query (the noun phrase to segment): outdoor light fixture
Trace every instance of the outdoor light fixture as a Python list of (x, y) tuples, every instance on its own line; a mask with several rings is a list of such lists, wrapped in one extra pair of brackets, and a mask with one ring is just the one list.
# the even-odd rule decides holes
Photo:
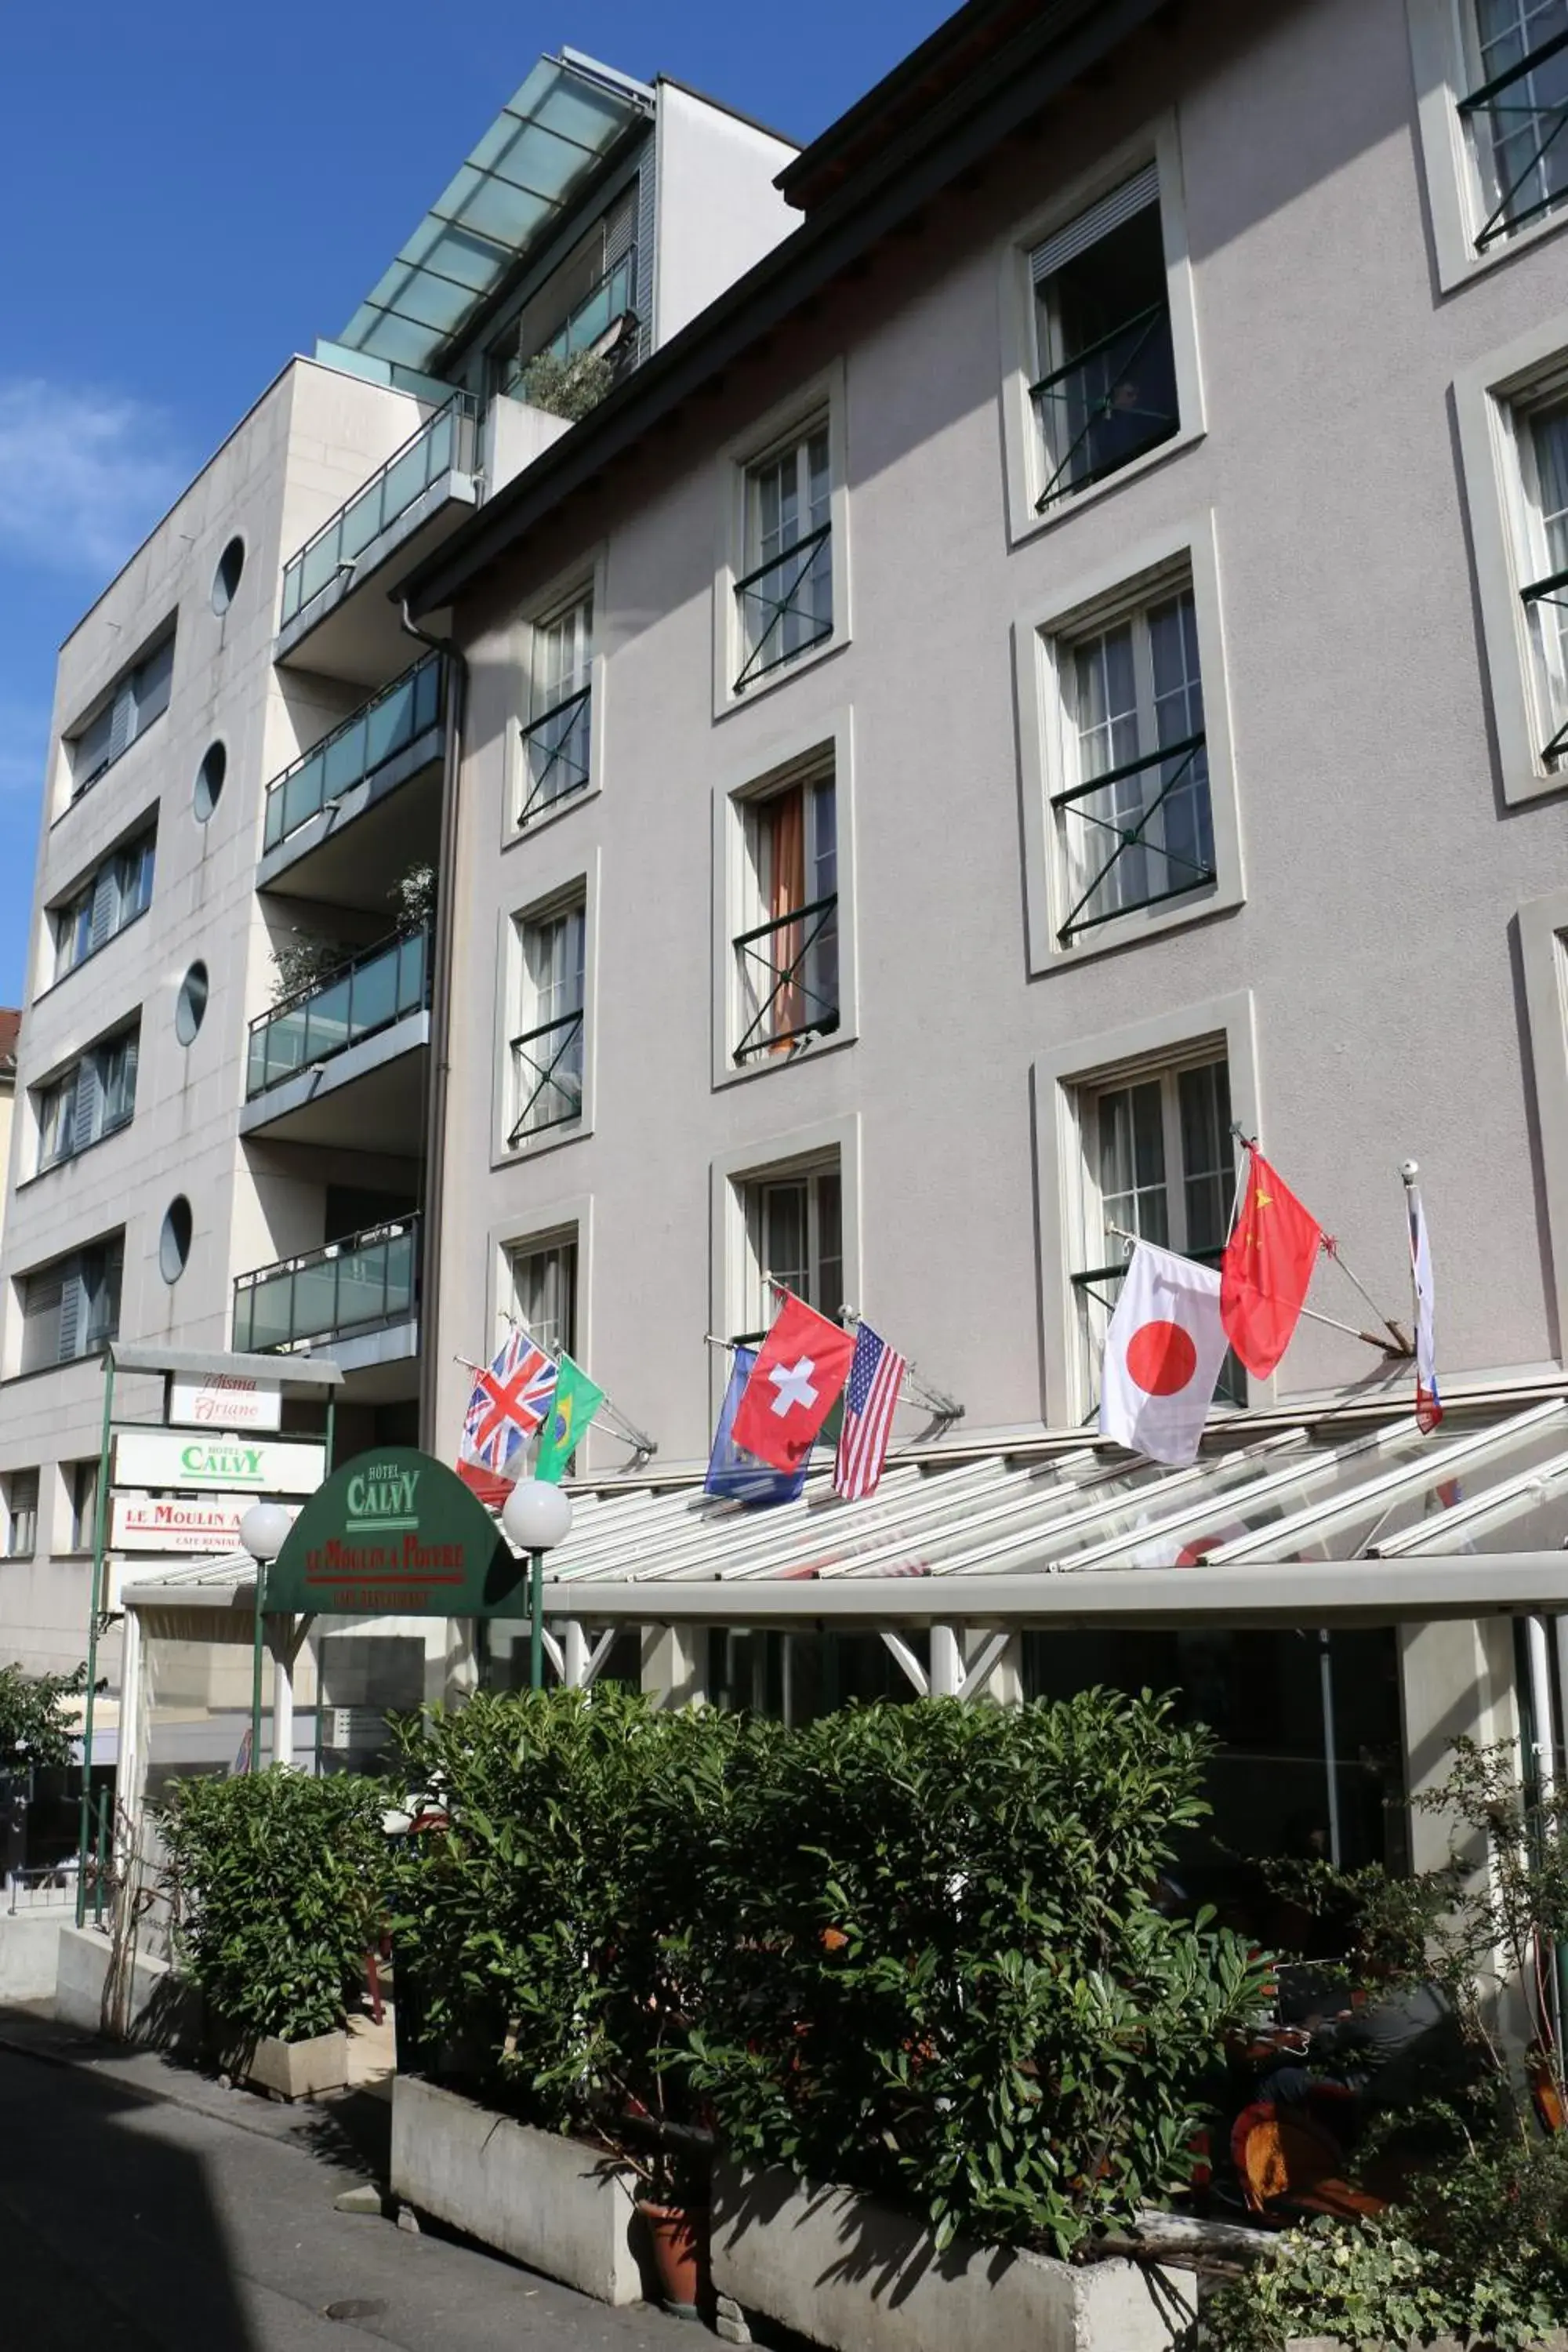
[(242, 1546), (258, 1563), (265, 1564), (274, 1560), (281, 1549), (293, 1523), (293, 1515), (283, 1506), (275, 1502), (260, 1501), (250, 1507), (240, 1520), (238, 1533)]
[(542, 1615), (543, 1552), (563, 1541), (570, 1532), (573, 1516), (571, 1498), (557, 1485), (534, 1478), (517, 1481), (507, 1499), (501, 1514), (502, 1529), (514, 1546), (531, 1554), (531, 1688), (542, 1688), (543, 1670)]

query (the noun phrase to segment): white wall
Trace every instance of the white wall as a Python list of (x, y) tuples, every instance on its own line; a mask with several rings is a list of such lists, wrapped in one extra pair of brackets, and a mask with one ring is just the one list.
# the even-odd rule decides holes
[[(491, 1336), (498, 1240), (592, 1216), (588, 1313), (594, 1374), (658, 1439), (661, 1463), (702, 1459), (711, 1426), (710, 1169), (858, 1121), (862, 1250), (849, 1295), (967, 1407), (966, 1438), (1064, 1416), (1063, 1296), (1040, 1288), (1037, 1153), (1056, 1148), (1031, 1099), (1031, 1066), (1152, 1019), (1200, 1030), (1215, 1002), (1250, 998), (1263, 1141), (1382, 1300), (1405, 1312), (1409, 1275), (1397, 1163), (1420, 1159), (1442, 1287), (1442, 1364), (1449, 1379), (1560, 1358), (1512, 925), (1566, 859), (1556, 801), (1500, 815), (1448, 394), (1457, 371), (1568, 300), (1568, 232), (1439, 304), (1434, 298), (1401, 0), (1324, 0), (1267, 24), (1234, 0), (1176, 42), (1130, 50), (1110, 82), (1053, 116), (1049, 140), (999, 149), (978, 192), (948, 194), (918, 236), (880, 250), (869, 278), (825, 299), (640, 464), (542, 530), (466, 614), (474, 674), (456, 890), (464, 920), (455, 994), (441, 1329), (449, 1348), (477, 1356)], [(1240, 908), (1030, 979), (1026, 960), (1012, 627), (1148, 539), (1212, 512), (1226, 647), (1205, 688), (1228, 698), (1246, 872)], [(1207, 432), (1010, 548), (1000, 413), (1003, 254), (1026, 216), (1173, 104), (1183, 163)], [(855, 747), (858, 1038), (716, 1089), (710, 1045), (710, 802), (793, 741), (827, 735), (847, 711)], [(828, 656), (715, 719), (712, 605), (724, 493), (718, 448), (837, 361), (845, 367), (851, 634)], [(596, 875), (593, 1132), (529, 1159), (493, 1154), (494, 961), (501, 916), (575, 872)], [(519, 842), (504, 827), (504, 735), (520, 710), (521, 610), (532, 592), (604, 550), (604, 791)], [(1376, 1360), (1351, 1339), (1303, 1328), (1273, 1387), (1285, 1398), (1361, 1381)], [(468, 1375), (442, 1364), (436, 1445), (455, 1446)], [(595, 1465), (622, 1458), (595, 1433)]]
[(655, 347), (664, 344), (800, 223), (771, 182), (799, 152), (794, 145), (666, 79), (658, 83), (656, 166)]

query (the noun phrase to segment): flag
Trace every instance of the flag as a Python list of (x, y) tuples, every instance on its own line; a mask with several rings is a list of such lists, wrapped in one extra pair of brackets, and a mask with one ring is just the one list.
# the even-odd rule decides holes
[(1286, 1350), (1300, 1318), (1322, 1237), (1321, 1228), (1253, 1146), (1248, 1146), (1249, 1164), (1245, 1201), (1221, 1261), (1221, 1315), (1226, 1334), (1241, 1362), (1260, 1379), (1271, 1373)]
[(536, 1480), (559, 1484), (572, 1454), (586, 1431), (605, 1394), (564, 1351), (560, 1361), (552, 1404), (542, 1428), (533, 1472)]
[(734, 1441), (759, 1459), (779, 1469), (795, 1470), (807, 1459), (811, 1447), (845, 1382), (855, 1350), (854, 1336), (792, 1295), (786, 1297), (759, 1352), (735, 1415)]
[(513, 1462), (527, 1438), (538, 1428), (551, 1402), (557, 1380), (557, 1364), (519, 1327), (513, 1327), (489, 1368), (478, 1373), (468, 1407), (459, 1450), (460, 1459), (497, 1476), (516, 1478)]
[(1406, 1188), (1415, 1319), (1416, 1393), (1415, 1414), (1418, 1427), (1426, 1434), (1436, 1430), (1444, 1416), (1436, 1371), (1433, 1271), (1426, 1220), (1418, 1189), (1412, 1183)]
[(1105, 1339), (1099, 1423), (1100, 1433), (1157, 1462), (1184, 1466), (1194, 1460), (1226, 1355), (1226, 1337), (1220, 1308), (1221, 1278), (1218, 1272), (1140, 1241), (1133, 1252)]
[(845, 1407), (833, 1477), (834, 1491), (849, 1500), (872, 1494), (879, 1484), (890, 1435), (892, 1416), (907, 1366), (906, 1360), (865, 1323), (858, 1324), (847, 1386)]
[(734, 1351), (731, 1375), (712, 1446), (704, 1491), (714, 1496), (752, 1505), (775, 1504), (795, 1498), (803, 1489), (806, 1470), (805, 1457), (795, 1471), (783, 1472), (766, 1466), (734, 1444), (731, 1433), (737, 1410), (756, 1360), (754, 1350), (738, 1347)]

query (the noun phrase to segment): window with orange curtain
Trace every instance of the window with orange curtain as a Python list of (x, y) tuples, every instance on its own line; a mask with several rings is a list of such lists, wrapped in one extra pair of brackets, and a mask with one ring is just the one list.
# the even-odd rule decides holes
[(741, 1022), (737, 1059), (784, 1051), (805, 1034), (837, 1029), (838, 1012), (836, 799), (832, 776), (793, 783), (751, 804), (746, 816), (752, 918), (736, 940)]

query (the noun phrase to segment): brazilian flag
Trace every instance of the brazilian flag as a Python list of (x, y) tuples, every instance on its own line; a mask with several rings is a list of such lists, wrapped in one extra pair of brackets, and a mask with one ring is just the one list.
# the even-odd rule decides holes
[(584, 1434), (605, 1394), (565, 1352), (562, 1352), (552, 1404), (542, 1427), (533, 1475), (540, 1481), (559, 1483), (577, 1445)]

